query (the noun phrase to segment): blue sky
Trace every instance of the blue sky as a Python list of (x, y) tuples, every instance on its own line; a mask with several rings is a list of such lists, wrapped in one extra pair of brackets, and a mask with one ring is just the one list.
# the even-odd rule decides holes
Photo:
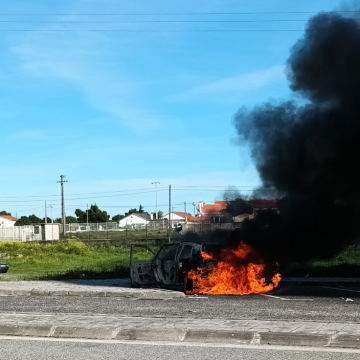
[(149, 213), (155, 210), (155, 194), (153, 182), (160, 182), (158, 194), (158, 208), (166, 213), (168, 209), (168, 185), (172, 185), (172, 199), (174, 211), (183, 211), (185, 201), (188, 211), (192, 211), (191, 202), (222, 200), (223, 191), (231, 185), (247, 192), (261, 183), (245, 146), (238, 146), (232, 117), (241, 106), (250, 106), (272, 99), (292, 98), (284, 72), (284, 66), (291, 46), (301, 36), (307, 19), (318, 11), (330, 11), (339, 7), (339, 1), (306, 0), (301, 2), (245, 0), (170, 1), (160, 0), (64, 0), (60, 2), (17, 0), (3, 0), (0, 8), (0, 80), (1, 148), (0, 208), (18, 216), (34, 214), (43, 217), (45, 199), (52, 207), (53, 217), (60, 217), (60, 174), (66, 175), (65, 194), (66, 215), (74, 215), (74, 210), (95, 203), (112, 216), (142, 204)]

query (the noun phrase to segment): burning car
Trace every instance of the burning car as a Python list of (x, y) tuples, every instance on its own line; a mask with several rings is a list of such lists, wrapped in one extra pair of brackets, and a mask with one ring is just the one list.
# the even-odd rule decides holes
[(158, 285), (183, 291), (188, 294), (208, 294), (212, 295), (229, 294), (241, 295), (259, 293), (265, 293), (274, 289), (280, 283), (281, 275), (275, 272), (269, 281), (265, 277), (265, 265), (261, 259), (251, 247), (241, 242), (236, 248), (227, 248), (215, 243), (193, 242), (186, 242), (163, 245), (150, 261), (134, 261), (133, 253), (137, 247), (153, 252), (144, 245), (132, 245), (130, 257), (130, 277), (132, 286), (147, 286)]
[[(158, 285), (174, 289), (185, 291), (190, 290), (191, 284), (187, 276), (188, 272), (192, 269), (202, 265), (202, 261), (201, 252), (206, 250), (206, 244), (193, 242), (183, 242), (181, 243), (176, 243), (163, 245), (156, 254), (149, 248), (143, 245), (131, 245), (130, 256), (130, 277), (132, 286), (147, 286)], [(154, 255), (151, 261), (134, 261), (134, 253), (137, 248), (141, 248), (146, 249)]]

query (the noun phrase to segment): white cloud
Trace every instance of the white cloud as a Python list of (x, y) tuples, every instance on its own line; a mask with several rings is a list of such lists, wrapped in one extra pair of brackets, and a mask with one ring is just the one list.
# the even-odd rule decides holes
[(111, 53), (112, 49), (107, 47), (107, 40), (99, 34), (84, 34), (76, 36), (69, 34), (60, 34), (56, 36), (52, 33), (29, 34), (23, 41), (12, 48), (13, 52), (16, 56), (19, 63), (19, 67), (22, 72), (42, 80), (61, 81), (69, 84), (82, 94), (91, 106), (107, 114), (114, 122), (125, 126), (135, 133), (141, 134), (158, 129), (164, 120), (161, 116), (145, 106), (140, 100), (139, 95), (143, 96), (144, 86), (135, 79), (129, 78), (125, 71), (121, 69), (119, 65), (112, 62)]
[(36, 130), (26, 130), (16, 131), (13, 133), (9, 135), (9, 139), (14, 140), (21, 140), (42, 141), (52, 141), (53, 139), (57, 139), (61, 138), (63, 139), (72, 137), (71, 133), (62, 130), (56, 129), (40, 129)]
[(223, 79), (214, 81), (191, 88), (181, 93), (173, 95), (170, 99), (179, 100), (185, 100), (193, 98), (195, 96), (205, 96), (223, 94), (229, 93), (236, 94), (242, 93), (261, 88), (273, 82), (281, 80), (285, 80), (284, 66), (274, 66), (269, 68), (253, 72), (230, 77)]

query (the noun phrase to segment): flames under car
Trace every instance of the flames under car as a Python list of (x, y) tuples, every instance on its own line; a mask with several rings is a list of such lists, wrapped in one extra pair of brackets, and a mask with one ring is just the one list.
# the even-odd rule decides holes
[[(187, 275), (190, 270), (203, 265), (203, 261), (200, 253), (208, 248), (207, 244), (192, 242), (184, 242), (180, 243), (168, 244), (162, 246), (156, 254), (149, 248), (143, 245), (139, 245), (135, 244), (131, 245), (130, 260), (130, 273), (131, 285), (135, 287), (160, 285), (161, 286), (184, 291), (185, 292), (192, 289), (192, 282), (188, 279)], [(134, 261), (134, 252), (139, 248), (145, 249), (154, 255), (151, 261)]]

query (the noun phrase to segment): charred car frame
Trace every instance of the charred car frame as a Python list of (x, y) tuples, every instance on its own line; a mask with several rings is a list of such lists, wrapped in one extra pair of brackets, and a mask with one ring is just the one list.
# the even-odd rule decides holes
[[(181, 290), (185, 292), (192, 289), (192, 284), (187, 275), (190, 270), (202, 265), (201, 251), (205, 251), (208, 247), (206, 243), (186, 242), (182, 242), (163, 245), (156, 254), (149, 248), (143, 245), (132, 244), (130, 252), (130, 273), (131, 285), (135, 287), (144, 286), (152, 286), (157, 285), (177, 290)], [(152, 252), (154, 256), (151, 261), (133, 261), (135, 248), (147, 249)]]

